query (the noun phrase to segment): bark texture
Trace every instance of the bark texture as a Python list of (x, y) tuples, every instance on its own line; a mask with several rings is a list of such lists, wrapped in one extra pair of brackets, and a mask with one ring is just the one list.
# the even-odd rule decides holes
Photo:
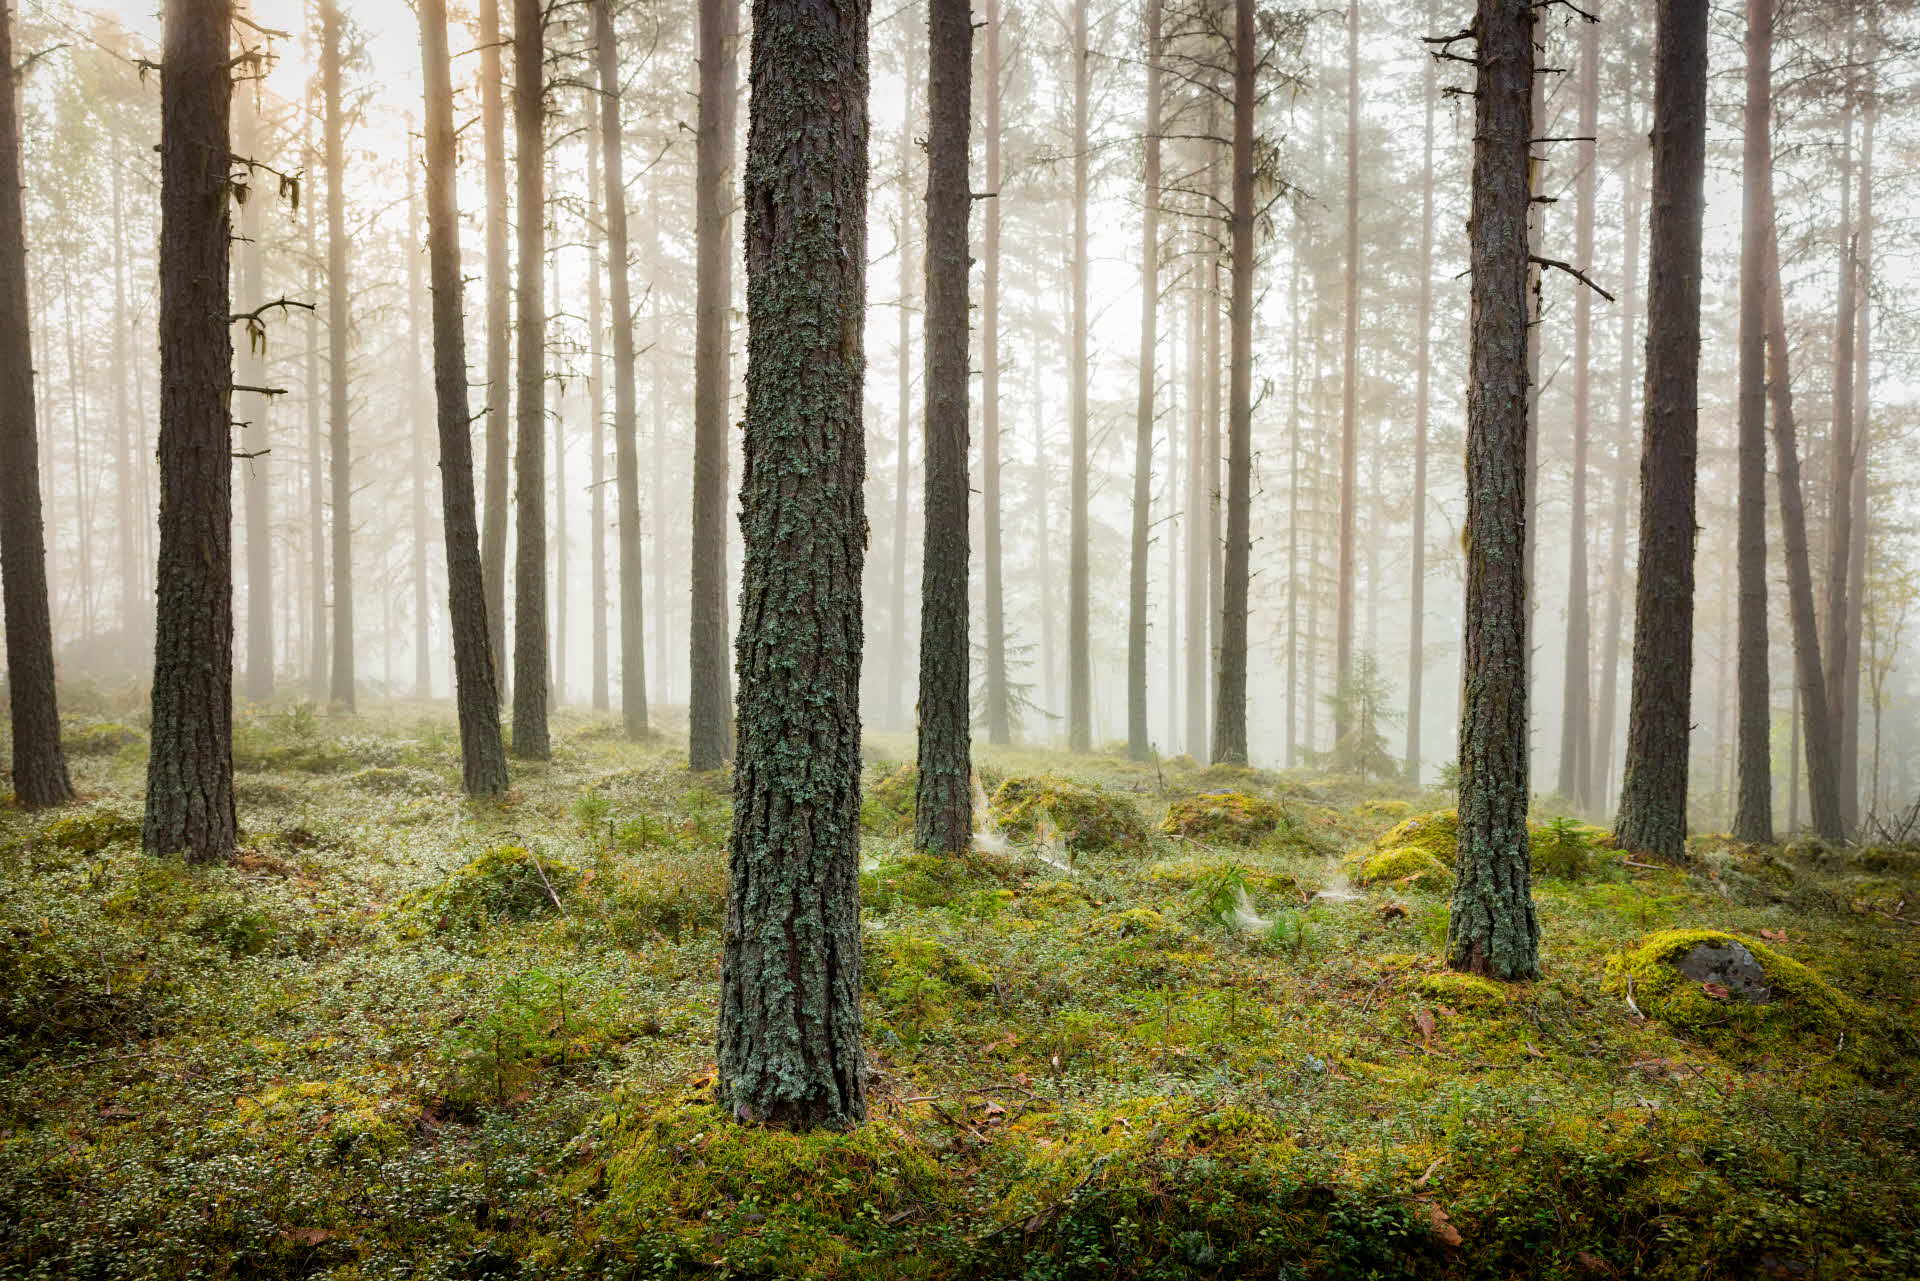
[(972, 829), (970, 662), (968, 605), (969, 510), (968, 451), (969, 262), (968, 228), (971, 194), (968, 168), (971, 85), (972, 31), (968, 0), (929, 0), (929, 91), (926, 271), (924, 545), (922, 573), (915, 836), (917, 848), (930, 853), (963, 854), (970, 848)]
[(1161, 78), (1160, 55), (1162, 11), (1160, 0), (1146, 0), (1146, 100), (1144, 130), (1141, 318), (1132, 505), (1128, 630), (1128, 756), (1140, 762), (1152, 756), (1147, 701), (1148, 565), (1151, 506), (1159, 296), (1159, 239), (1161, 144)]
[(547, 760), (551, 755), (548, 719), (548, 666), (544, 428), (546, 311), (543, 294), (545, 241), (544, 50), (544, 5), (541, 0), (513, 0), (515, 65), (513, 99), (516, 140), (517, 232), (515, 462), (516, 536), (512, 753), (522, 759)]
[(482, 104), (484, 189), (487, 208), (485, 223), (487, 324), (484, 504), (482, 539), (482, 561), (490, 643), (496, 671), (497, 697), (507, 695), (506, 570), (510, 440), (509, 430), (511, 361), (509, 322), (511, 295), (508, 237), (510, 211), (506, 175), (505, 119), (499, 0), (479, 0), (480, 87)]
[(464, 790), (472, 797), (504, 793), (508, 782), (476, 514), (465, 345), (463, 288), (455, 178), (457, 163), (445, 0), (419, 0), (424, 97), (427, 232), (432, 301), (433, 383), (436, 397), (443, 526), (448, 576), (456, 703), (461, 735)]
[(236, 836), (231, 743), (233, 641), (232, 598), (230, 394), (231, 385), (229, 152), (231, 0), (171, 0), (166, 7), (161, 95), (161, 208), (159, 332), (161, 357), (160, 506), (155, 657), (143, 847), (150, 854), (179, 854), (190, 862), (224, 861), (234, 851)]
[(746, 544), (738, 642), (740, 751), (736, 767), (718, 1045), (718, 1098), (737, 1119), (801, 1127), (854, 1125), (865, 1117), (865, 1064), (860, 1035), (859, 837), (861, 582), (865, 547), (862, 325), (865, 299), (868, 10), (865, 0), (754, 0), (751, 110), (745, 190), (749, 339), (741, 522)]
[(16, 82), (9, 7), (0, 4), (0, 315), (9, 318), (0, 329), (0, 588), (4, 588), (4, 616), (12, 740), (12, 789), (21, 804), (31, 807), (62, 805), (74, 797), (61, 743), (44, 550), (32, 350), (27, 319), (30, 314)]
[(1457, 969), (1509, 980), (1532, 978), (1538, 973), (1538, 925), (1530, 895), (1528, 711), (1528, 613), (1524, 550), (1527, 540), (1527, 395), (1529, 142), (1533, 134), (1534, 10), (1527, 0), (1479, 0), (1474, 29), (1478, 38), (1470, 236), (1471, 303), (1467, 435), (1467, 575), (1464, 600), (1463, 700), (1459, 752), (1459, 842), (1448, 946), (1449, 964)]
[(1657, 17), (1645, 398), (1641, 475), (1640, 537), (1630, 709), (1625, 770), (1615, 831), (1622, 848), (1670, 859), (1683, 857), (1686, 828), (1694, 594), (1695, 500), (1707, 59), (1707, 0), (1658, 0)]
[(1254, 237), (1253, 185), (1256, 48), (1254, 0), (1237, 0), (1234, 45), (1232, 170), (1230, 230), (1231, 280), (1226, 525), (1220, 606), (1211, 761), (1218, 763), (1243, 763), (1247, 761), (1247, 635), (1250, 568), (1251, 418)]

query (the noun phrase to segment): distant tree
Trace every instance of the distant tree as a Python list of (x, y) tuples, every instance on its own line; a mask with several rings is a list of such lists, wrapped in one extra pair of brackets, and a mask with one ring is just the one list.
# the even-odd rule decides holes
[(505, 792), (508, 778), (494, 676), (496, 665), (489, 633), (483, 567), (475, 509), (455, 172), (457, 167), (445, 0), (419, 0), (424, 97), (427, 234), (432, 283), (433, 379), (437, 402), (443, 524), (448, 572), (456, 702), (461, 734), (464, 790), (473, 797)]
[(1694, 588), (1695, 499), (1707, 56), (1707, 0), (1659, 0), (1657, 15), (1645, 416), (1633, 675), (1625, 771), (1615, 833), (1623, 848), (1672, 859), (1683, 856), (1686, 831)]
[(1252, 464), (1251, 459), (1252, 361), (1255, 148), (1254, 121), (1258, 107), (1256, 77), (1258, 65), (1254, 0), (1236, 0), (1232, 80), (1233, 122), (1230, 233), (1231, 262), (1229, 397), (1225, 544), (1220, 607), (1211, 761), (1241, 763), (1247, 761), (1247, 641), (1251, 545), (1250, 516)]
[(29, 319), (30, 315), (15, 64), (8, 6), (0, 4), (0, 316), (6, 319), (0, 327), (0, 588), (4, 588), (4, 616), (11, 717), (13, 792), (28, 807), (64, 805), (74, 797), (61, 743), (41, 515), (40, 471)]
[(745, 192), (749, 337), (741, 518), (745, 547), (738, 653), (740, 747), (736, 766), (718, 1044), (717, 1099), (738, 1120), (802, 1128), (850, 1126), (865, 1118), (859, 907), (861, 580), (865, 547), (862, 323), (865, 309), (868, 8), (864, 0), (826, 6), (797, 0), (758, 0), (753, 9), (750, 120)]
[[(1348, 0), (1346, 19), (1347, 34), (1345, 215), (1346, 221), (1343, 279), (1342, 387), (1337, 587), (1334, 679), (1336, 690), (1344, 685), (1352, 670), (1355, 631), (1358, 409), (1358, 363), (1357, 352), (1359, 305), (1359, 133), (1360, 127), (1359, 0)], [(1342, 719), (1336, 702), (1334, 728), (1336, 742), (1345, 736), (1349, 727)]]
[(1390, 706), (1392, 686), (1372, 651), (1362, 650), (1356, 653), (1348, 679), (1325, 697), (1335, 721), (1349, 727), (1325, 757), (1325, 764), (1336, 772), (1355, 775), (1363, 780), (1375, 777), (1387, 778), (1400, 774), (1400, 765), (1390, 753), (1385, 729), (1401, 719)]
[[(1404, 773), (1411, 784), (1419, 785), (1425, 649), (1426, 520), (1428, 503), (1428, 452), (1430, 431), (1435, 210), (1435, 110), (1438, 96), (1435, 58), (1425, 61), (1422, 95), (1424, 106), (1420, 252), (1415, 330), (1416, 349), (1413, 471), (1411, 493), (1411, 533), (1409, 545), (1409, 654)], [(1299, 459), (1295, 457), (1291, 484), (1298, 485)], [(1297, 591), (1297, 583), (1289, 581), (1289, 593)], [(1290, 521), (1289, 538), (1296, 537)], [(1290, 736), (1294, 719), (1289, 714)]]
[(1001, 125), (1002, 75), (1001, 55), (1002, 37), (1001, 0), (984, 0), (984, 162), (987, 199), (983, 200), (983, 276), (981, 318), (981, 421), (985, 664), (984, 719), (989, 743), (1002, 746), (1012, 742), (1012, 697), (1009, 681), (1005, 608), (1001, 467), (1000, 374), (1001, 211), (999, 189), (1003, 181)]
[(1527, 445), (1528, 223), (1533, 115), (1535, 6), (1527, 0), (1479, 0), (1471, 35), (1477, 38), (1472, 196), (1469, 230), (1471, 317), (1467, 419), (1464, 640), (1458, 788), (1459, 843), (1448, 945), (1449, 964), (1456, 969), (1509, 980), (1532, 978), (1538, 973), (1538, 926), (1529, 890), (1528, 611), (1523, 549), (1527, 539)]
[(143, 847), (151, 854), (180, 854), (191, 863), (223, 862), (235, 850), (236, 830), (232, 764), (232, 597), (230, 253), (231, 0), (169, 0), (165, 12), (161, 106), (160, 364), (160, 511), (154, 677)]
[(1069, 382), (1071, 439), (1069, 521), (1068, 734), (1070, 750), (1084, 753), (1092, 748), (1092, 684), (1090, 651), (1089, 498), (1088, 337), (1088, 247), (1091, 68), (1088, 4), (1082, 0), (1072, 5), (1073, 169), (1073, 232), (1070, 269), (1072, 302)]
[(1853, 202), (1856, 156), (1857, 89), (1855, 63), (1859, 55), (1857, 31), (1859, 3), (1846, 5), (1847, 34), (1840, 89), (1838, 276), (1836, 284), (1832, 376), (1832, 421), (1828, 453), (1829, 479), (1824, 647), (1825, 679), (1843, 831), (1851, 830), (1857, 817), (1858, 672), (1849, 670), (1858, 593), (1854, 548), (1857, 527), (1864, 526), (1865, 512), (1855, 509), (1854, 494), (1862, 450), (1856, 436), (1856, 373), (1859, 309), (1859, 240)]
[(328, 443), (332, 518), (331, 549), (333, 629), (329, 691), (331, 702), (350, 713), (356, 706), (354, 594), (352, 567), (352, 480), (349, 414), (349, 300), (351, 287), (345, 217), (345, 109), (342, 98), (344, 26), (338, 0), (321, 0), (321, 62), (327, 190), (327, 268), (329, 359)]
[(689, 765), (695, 772), (721, 769), (733, 751), (726, 609), (727, 436), (730, 387), (729, 311), (732, 291), (731, 255), (727, 231), (733, 199), (733, 143), (737, 93), (737, 0), (699, 0), (699, 112), (696, 139), (696, 250), (695, 381), (690, 628)]
[[(413, 595), (413, 688), (415, 697), (424, 701), (432, 697), (432, 664), (427, 483), (427, 425), (432, 417), (426, 385), (416, 381), (409, 393), (410, 492), (412, 525), (411, 572)], [(417, 166), (411, 154), (407, 158), (408, 249), (407, 314), (410, 353), (415, 369), (423, 363), (422, 320), (431, 323), (421, 268), (422, 216)], [(464, 378), (464, 350), (460, 363)], [(460, 405), (464, 413), (466, 403), (463, 396)]]
[(479, 0), (479, 53), (485, 216), (487, 334), (485, 388), (485, 456), (482, 560), (491, 646), (496, 672), (497, 696), (504, 700), (509, 692), (506, 611), (511, 380), (510, 308), (511, 288), (508, 235), (511, 213), (506, 176), (504, 81), (499, 0)]
[(1142, 241), (1142, 281), (1140, 343), (1133, 480), (1128, 633), (1128, 758), (1141, 762), (1151, 757), (1147, 700), (1148, 572), (1157, 360), (1157, 322), (1161, 302), (1159, 284), (1159, 241), (1162, 89), (1161, 46), (1162, 10), (1160, 0), (1146, 0), (1146, 100), (1143, 132)]
[(972, 27), (968, 0), (929, 0), (929, 92), (924, 393), (926, 447), (915, 836), (917, 847), (931, 853), (963, 854), (972, 839), (968, 607), (969, 510), (968, 453), (969, 216), (972, 198), (968, 166), (971, 105)]
[[(267, 385), (266, 343), (259, 330), (250, 331), (235, 363), (236, 402), (245, 406), (241, 445), (244, 486), (244, 526), (246, 533), (246, 663), (243, 691), (247, 700), (270, 700), (274, 692), (273, 576), (271, 558), (273, 537), (268, 468), (271, 456), (268, 422), (273, 397), (261, 389)], [(238, 310), (249, 311), (267, 302), (264, 286), (264, 199), (245, 199), (240, 204), (234, 279)], [(234, 150), (242, 157), (259, 161), (261, 145), (259, 82), (265, 68), (245, 67), (234, 113)]]
[(512, 753), (522, 759), (549, 760), (546, 523), (544, 460), (546, 311), (544, 298), (545, 210), (545, 8), (543, 0), (513, 0), (515, 64), (513, 100), (516, 141), (518, 270), (516, 308), (516, 544)]

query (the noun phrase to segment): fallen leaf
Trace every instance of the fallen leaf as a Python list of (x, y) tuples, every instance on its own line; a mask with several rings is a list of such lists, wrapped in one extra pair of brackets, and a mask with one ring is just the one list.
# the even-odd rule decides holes
[(1430, 1051), (1435, 1027), (1435, 1020), (1432, 1012), (1424, 1008), (1416, 1010), (1414, 1017), (1414, 1022), (1422, 1037), (1424, 1047)]
[(1546, 1058), (1545, 1053), (1531, 1042), (1523, 1042), (1524, 1049), (1528, 1055), (1537, 1058)]
[(1448, 1246), (1458, 1246), (1462, 1244), (1463, 1238), (1444, 1210), (1435, 1203), (1425, 1202), (1425, 1207), (1428, 1214), (1430, 1227), (1435, 1237)]
[(318, 1228), (293, 1228), (281, 1230), (280, 1235), (282, 1239), (299, 1244), (310, 1246), (318, 1245), (334, 1237), (336, 1233), (330, 1230)]
[(1784, 943), (1790, 941), (1787, 931), (1764, 928), (1759, 931), (1760, 936), (1771, 941)]
[(991, 1117), (992, 1116), (1005, 1115), (1006, 1109), (996, 1102), (989, 1100), (985, 1105), (983, 1111), (984, 1115)]
[(1709, 998), (1717, 1001), (1728, 999), (1731, 995), (1730, 989), (1719, 983), (1711, 981), (1703, 981), (1701, 985), (1703, 993)]

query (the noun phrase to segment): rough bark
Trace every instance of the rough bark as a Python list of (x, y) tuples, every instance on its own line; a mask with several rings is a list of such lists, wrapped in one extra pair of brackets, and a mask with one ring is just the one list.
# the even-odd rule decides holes
[(1229, 398), (1226, 522), (1211, 760), (1217, 763), (1244, 763), (1247, 759), (1247, 638), (1250, 549), (1252, 330), (1254, 116), (1257, 110), (1255, 76), (1255, 17), (1253, 0), (1236, 0), (1234, 51), (1230, 249), (1232, 261), (1230, 315)]
[(0, 329), (0, 589), (4, 589), (4, 616), (12, 740), (13, 791), (21, 804), (31, 807), (62, 805), (74, 797), (61, 743), (44, 548), (32, 348), (27, 320), (30, 313), (15, 65), (8, 7), (0, 4), (0, 315), (8, 319)]
[(699, 0), (699, 111), (696, 138), (696, 267), (694, 469), (691, 526), (689, 654), (689, 763), (694, 772), (721, 769), (733, 751), (733, 730), (727, 653), (726, 544), (728, 405), (731, 379), (728, 313), (732, 294), (732, 260), (727, 228), (733, 199), (734, 136), (737, 100), (737, 0)]
[(802, 1127), (853, 1125), (865, 1117), (864, 1058), (860, 1036), (859, 838), (861, 582), (866, 536), (862, 407), (867, 118), (866, 0), (754, 0), (746, 194), (749, 340), (741, 521), (746, 546), (738, 644), (740, 750), (736, 767), (718, 1045), (718, 1100), (736, 1119)]
[(329, 354), (328, 445), (331, 512), (332, 630), (329, 696), (334, 705), (350, 713), (356, 706), (356, 681), (352, 563), (352, 493), (349, 412), (349, 272), (345, 218), (344, 171), (344, 109), (342, 98), (343, 25), (338, 0), (321, 0), (322, 37), (321, 62), (324, 108), (324, 140), (327, 177), (327, 275)]
[(1416, 311), (1416, 378), (1409, 579), (1409, 655), (1406, 722), (1405, 773), (1409, 784), (1420, 783), (1423, 688), (1425, 665), (1425, 561), (1431, 393), (1431, 345), (1435, 219), (1435, 182), (1434, 167), (1437, 60), (1427, 58), (1423, 84), (1424, 118), (1419, 293)]
[(1659, 0), (1657, 15), (1648, 306), (1639, 553), (1631, 695), (1625, 769), (1615, 834), (1623, 848), (1669, 859), (1683, 857), (1686, 831), (1694, 595), (1694, 556), (1707, 42), (1707, 0)]
[(541, 0), (513, 0), (515, 62), (513, 108), (516, 135), (517, 277), (516, 283), (515, 488), (516, 542), (512, 721), (512, 754), (518, 758), (544, 760), (551, 758), (548, 718), (549, 676), (548, 671), (545, 460), (544, 453), (546, 309), (543, 295), (545, 242), (544, 47), (544, 6)]
[(1092, 749), (1092, 710), (1090, 632), (1089, 521), (1088, 309), (1089, 125), (1091, 74), (1087, 3), (1074, 3), (1073, 9), (1073, 230), (1070, 284), (1072, 297), (1070, 366), (1069, 373), (1071, 449), (1069, 533), (1068, 724), (1069, 749), (1078, 753)]
[(1528, 538), (1526, 498), (1529, 152), (1533, 128), (1534, 10), (1527, 0), (1479, 0), (1474, 27), (1478, 40), (1470, 230), (1471, 307), (1467, 428), (1467, 514), (1462, 707), (1459, 745), (1459, 840), (1448, 947), (1450, 966), (1503, 979), (1529, 979), (1538, 973), (1538, 926), (1530, 896), (1528, 710), (1528, 614), (1524, 548)]
[[(1556, 789), (1583, 813), (1591, 812), (1595, 804), (1591, 765), (1591, 662), (1587, 516), (1592, 385), (1592, 290), (1575, 286), (1572, 366), (1572, 458), (1570, 496), (1568, 580), (1561, 736)], [(1596, 144), (1579, 141), (1576, 192), (1574, 261), (1586, 272), (1592, 269), (1597, 178)], [(1577, 137), (1597, 138), (1599, 94), (1599, 24), (1586, 22), (1581, 33)]]
[(968, 566), (969, 550), (969, 265), (968, 220), (972, 201), (968, 168), (971, 103), (972, 31), (968, 0), (929, 0), (929, 116), (927, 137), (926, 244), (924, 552), (922, 568), (915, 845), (928, 853), (963, 854), (970, 848), (972, 831), (971, 727)]
[(1770, 233), (1768, 187), (1771, 151), (1771, 61), (1774, 0), (1747, 0), (1742, 219), (1739, 277), (1738, 427), (1737, 600), (1737, 798), (1731, 834), (1743, 841), (1769, 843), (1773, 840), (1767, 594), (1766, 513), (1766, 353), (1764, 244)]
[(1148, 571), (1157, 359), (1157, 323), (1159, 308), (1159, 237), (1161, 145), (1161, 0), (1146, 0), (1146, 97), (1144, 130), (1141, 317), (1132, 503), (1128, 630), (1128, 756), (1142, 762), (1152, 756), (1147, 699)]
[(232, 767), (231, 344), (229, 165), (231, 0), (169, 0), (165, 13), (161, 99), (161, 205), (159, 334), (162, 378), (158, 453), (161, 477), (155, 654), (143, 847), (150, 854), (179, 854), (189, 862), (225, 861), (237, 840)]
[(1002, 514), (1000, 415), (1000, 285), (1001, 231), (999, 190), (1002, 180), (1001, 129), (1001, 0), (984, 0), (984, 161), (987, 198), (983, 202), (983, 278), (981, 316), (982, 388), (981, 422), (983, 539), (983, 588), (986, 631), (985, 648), (984, 714), (988, 741), (996, 746), (1011, 743), (1012, 701), (1007, 669)]
[(432, 305), (433, 373), (440, 457), (442, 512), (448, 578), (456, 705), (460, 727), (464, 791), (473, 797), (503, 793), (509, 785), (503, 742), (474, 492), (456, 184), (457, 165), (445, 0), (419, 0), (423, 66), (427, 229)]
[(637, 431), (636, 355), (633, 332), (619, 66), (610, 0), (596, 0), (595, 15), (600, 80), (610, 303), (613, 317), (614, 421), (620, 623), (620, 676), (623, 728), (630, 738), (644, 737), (649, 731), (643, 604), (644, 567), (641, 542)]
[(495, 660), (497, 694), (503, 701), (507, 697), (506, 566), (509, 520), (510, 394), (511, 360), (510, 324), (511, 286), (508, 237), (510, 212), (506, 173), (504, 78), (498, 0), (479, 0), (480, 89), (482, 106), (484, 191), (487, 208), (485, 221), (487, 318), (484, 501), (482, 539), (482, 560), (491, 652)]

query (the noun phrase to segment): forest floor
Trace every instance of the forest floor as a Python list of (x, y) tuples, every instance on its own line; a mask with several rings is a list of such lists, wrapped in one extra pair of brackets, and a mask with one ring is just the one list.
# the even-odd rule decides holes
[[(70, 726), (81, 809), (39, 815), (0, 805), (0, 1278), (956, 1277), (1920, 1277), (1919, 850), (1743, 847), (1701, 836), (1686, 868), (1640, 867), (1593, 830), (1543, 812), (1534, 851), (1545, 976), (1510, 988), (1444, 972), (1451, 843), (1443, 793), (1344, 779), (996, 749), (979, 754), (994, 819), (974, 859), (941, 863), (910, 851), (910, 742), (878, 737), (869, 747), (863, 869), (871, 1121), (852, 1133), (799, 1135), (731, 1124), (709, 1102), (729, 810), (725, 778), (689, 775), (677, 740), (629, 745), (613, 723), (561, 716), (551, 765), (515, 767), (515, 790), (499, 804), (461, 801), (455, 735), (446, 709), (398, 706), (347, 720), (296, 708), (243, 713), (235, 744), (244, 852), (232, 867), (196, 872), (137, 853), (145, 742), (104, 704)], [(1701, 982), (1671, 964), (1703, 949), (1747, 959)]]

